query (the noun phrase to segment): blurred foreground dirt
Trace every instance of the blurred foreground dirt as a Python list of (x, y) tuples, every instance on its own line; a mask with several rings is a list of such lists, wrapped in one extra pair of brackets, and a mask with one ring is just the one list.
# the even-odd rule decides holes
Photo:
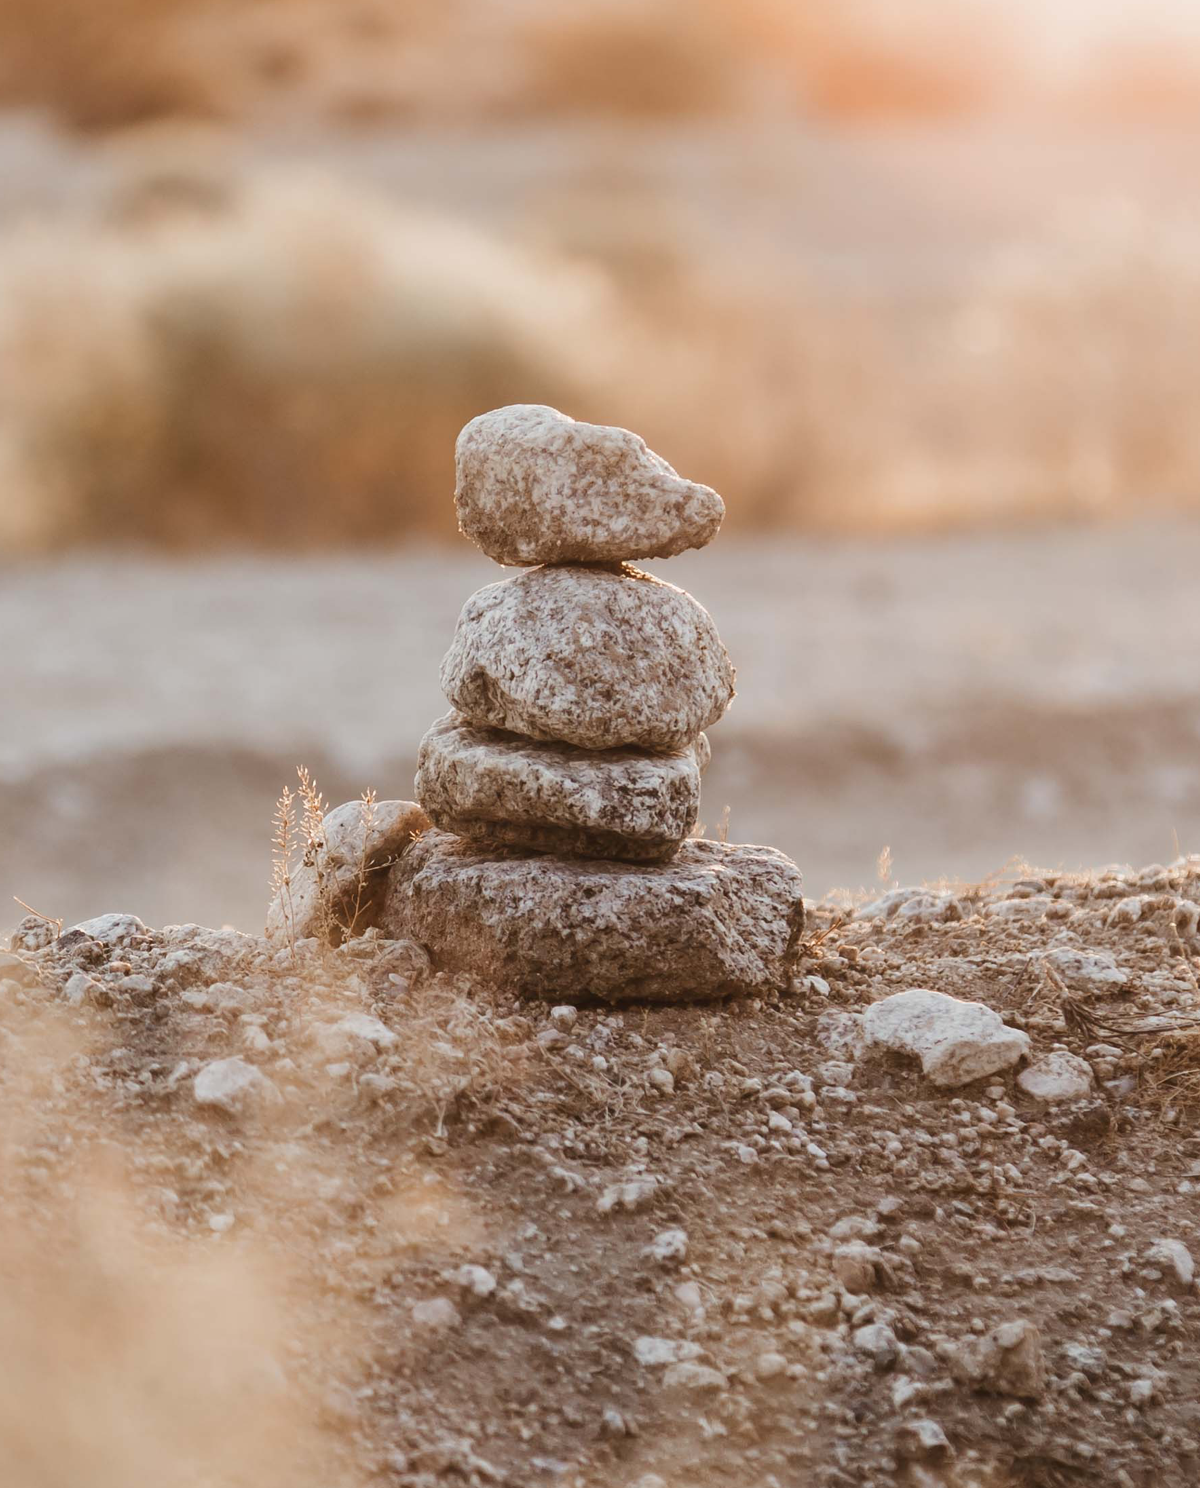
[[(565, 1488), (1191, 1488), (1200, 1458), (1196, 1285), (1199, 858), (1139, 871), (1016, 879), (963, 893), (892, 893), (851, 913), (814, 910), (794, 974), (779, 991), (722, 1005), (601, 1007), (516, 1001), (510, 992), (432, 969), (421, 947), (368, 932), (329, 952), (310, 939), (281, 949), (257, 937), (109, 916), (61, 935), (32, 918), (0, 958), (0, 1265), (4, 1266), (0, 1481), (20, 1487), (325, 1488), (560, 1485)], [(916, 983), (952, 999), (978, 999), (975, 1037), (949, 1036), (981, 1079), (942, 1089), (875, 1041), (871, 1005)], [(1003, 1059), (978, 1031), (979, 1016), (1009, 1025)]]

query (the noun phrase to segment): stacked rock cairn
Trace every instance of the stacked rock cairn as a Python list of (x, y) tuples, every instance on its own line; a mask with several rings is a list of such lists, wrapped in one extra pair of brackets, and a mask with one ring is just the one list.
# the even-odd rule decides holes
[(776, 850), (693, 837), (709, 746), (704, 730), (720, 720), (734, 695), (734, 671), (710, 616), (689, 594), (629, 565), (634, 559), (665, 558), (707, 544), (719, 530), (725, 507), (715, 491), (682, 478), (631, 431), (576, 421), (546, 406), (514, 405), (477, 417), (462, 430), (456, 445), (456, 507), (461, 531), (493, 559), (526, 571), (476, 592), (465, 604), (439, 678), (452, 710), (431, 726), (420, 747), (415, 793), (433, 828), (418, 835), (391, 866), (377, 921), (385, 934), (422, 942), (439, 965), (537, 996), (678, 1000), (762, 992), (789, 978), (804, 917), (800, 872)]

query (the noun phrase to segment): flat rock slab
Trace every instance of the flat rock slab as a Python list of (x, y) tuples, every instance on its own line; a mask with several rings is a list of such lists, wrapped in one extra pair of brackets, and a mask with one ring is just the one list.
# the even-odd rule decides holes
[(608, 749), (631, 746), (660, 751), (685, 749), (724, 713), (734, 694), (735, 673), (709, 614), (686, 592), (633, 568), (602, 569), (566, 566), (534, 569), (476, 592), (465, 604), (449, 651), (441, 666), (441, 686), (451, 705), (473, 724), (588, 749)]
[(324, 842), (310, 862), (294, 870), (289, 887), (277, 895), (269, 908), (265, 934), (274, 945), (283, 946), (297, 940), (313, 937), (336, 944), (348, 933), (359, 933), (375, 921), (375, 909), (390, 866), (431, 823), (415, 802), (399, 800), (377, 801), (369, 811), (362, 800), (354, 800), (327, 812), (323, 822)]
[(571, 561), (606, 562), (669, 556), (707, 544), (716, 535), (724, 516), (724, 502), (713, 489), (684, 479), (639, 436), (626, 429), (578, 422), (546, 405), (510, 405), (475, 418), (463, 428), (456, 443), (456, 507), (461, 531), (490, 557), (507, 566)]
[(924, 1075), (936, 1086), (957, 1087), (1016, 1065), (1029, 1051), (1030, 1039), (1023, 1031), (1008, 1027), (994, 1010), (981, 1003), (960, 1000), (930, 989), (914, 988), (889, 996), (869, 1006), (863, 1014), (862, 1028), (868, 1044), (919, 1058)]
[(636, 750), (586, 751), (569, 745), (535, 742), (495, 730), (477, 729), (453, 712), (434, 724), (423, 739), (418, 758), (416, 794), (434, 825), (482, 844), (511, 846), (566, 855), (636, 861), (661, 861), (673, 855), (695, 826), (700, 801), (700, 766), (695, 748), (675, 754), (655, 755)]
[(804, 918), (801, 874), (791, 859), (771, 848), (690, 839), (671, 862), (660, 865), (625, 865), (506, 852), (483, 853), (452, 834), (433, 830), (417, 841), (391, 871), (379, 922), (384, 934), (424, 942), (440, 968), (465, 972), (522, 994), (572, 1000), (681, 1002), (760, 993), (784, 987), (792, 972)]

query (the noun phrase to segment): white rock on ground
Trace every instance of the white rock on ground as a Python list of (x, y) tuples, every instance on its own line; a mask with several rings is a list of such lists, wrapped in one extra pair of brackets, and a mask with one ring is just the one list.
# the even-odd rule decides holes
[(455, 1271), (452, 1278), (463, 1290), (478, 1298), (485, 1298), (493, 1294), (497, 1288), (496, 1277), (486, 1268), (477, 1264), (464, 1264)]
[(664, 1375), (663, 1382), (665, 1388), (700, 1392), (713, 1391), (723, 1391), (729, 1387), (725, 1377), (718, 1369), (693, 1361), (683, 1361), (669, 1367)]
[(461, 1322), (461, 1315), (452, 1301), (444, 1297), (436, 1297), (414, 1303), (409, 1311), (414, 1323), (419, 1326), (439, 1330), (457, 1327)]
[(929, 989), (915, 988), (888, 997), (868, 1007), (863, 1016), (863, 1032), (869, 1044), (920, 1059), (923, 1074), (937, 1086), (957, 1087), (1016, 1065), (1029, 1051), (1029, 1035), (1005, 1025), (999, 1015), (985, 1004), (959, 1000)]
[(668, 864), (636, 865), (535, 856), (495, 850), (485, 854), (449, 834), (433, 830), (417, 841), (392, 870), (379, 922), (385, 934), (411, 937), (428, 946), (440, 968), (466, 972), (523, 994), (554, 997), (569, 987), (574, 995), (612, 1000), (685, 1001), (783, 989), (791, 976), (804, 917), (801, 874), (790, 858), (770, 848), (690, 839)]
[(337, 943), (348, 928), (360, 931), (375, 920), (374, 908), (389, 867), (410, 845), (414, 836), (430, 827), (429, 819), (416, 803), (396, 800), (378, 801), (370, 814), (358, 799), (329, 811), (323, 821), (324, 845), (317, 852), (312, 863), (295, 869), (288, 891), (278, 894), (269, 909), (265, 934), (277, 946), (312, 937)]
[(420, 745), (415, 790), (423, 808), (436, 826), (477, 842), (581, 856), (657, 862), (672, 855), (695, 827), (700, 801), (700, 767), (695, 747), (674, 754), (653, 754), (631, 749), (590, 751), (559, 743), (534, 742), (495, 730), (475, 728), (453, 712), (432, 725)]
[(698, 1357), (701, 1351), (700, 1346), (694, 1342), (655, 1336), (640, 1336), (634, 1340), (633, 1351), (638, 1363), (646, 1367), (659, 1367)]
[(1175, 1239), (1158, 1239), (1152, 1243), (1147, 1252), (1145, 1258), (1148, 1263), (1168, 1270), (1183, 1287), (1190, 1287), (1195, 1275), (1195, 1267), (1193, 1258), (1188, 1248), (1182, 1241)]
[(279, 1100), (279, 1093), (273, 1082), (256, 1067), (248, 1063), (239, 1055), (208, 1063), (197, 1074), (193, 1082), (193, 1095), (197, 1104), (217, 1107), (233, 1114), (253, 1103)]
[(1018, 1086), (1024, 1093), (1037, 1100), (1048, 1103), (1077, 1099), (1087, 1096), (1092, 1089), (1093, 1077), (1091, 1066), (1083, 1058), (1068, 1052), (1056, 1051), (1040, 1057), (1021, 1072), (1017, 1079)]
[(456, 509), (462, 533), (500, 564), (527, 565), (568, 561), (602, 562), (669, 556), (707, 544), (716, 535), (724, 515), (724, 503), (714, 490), (682, 478), (637, 435), (626, 429), (576, 421), (548, 406), (516, 404), (481, 415), (463, 427), (456, 444)]
[(668, 1265), (683, 1261), (686, 1257), (688, 1248), (688, 1234), (683, 1228), (669, 1228), (658, 1233), (643, 1252), (648, 1257), (663, 1265)]
[(1114, 954), (1107, 951), (1090, 951), (1064, 946), (1050, 949), (1042, 959), (1070, 988), (1111, 993), (1124, 987), (1128, 980), (1127, 974), (1117, 966)]
[(479, 590), (465, 605), (440, 673), (441, 687), (452, 706), (474, 725), (596, 750), (633, 746), (657, 751), (688, 749), (701, 731), (721, 718), (733, 697), (735, 673), (711, 617), (689, 594), (636, 569), (540, 568)]
[(146, 934), (148, 929), (138, 916), (125, 913), (108, 913), (79, 923), (65, 931), (60, 941), (64, 948), (70, 943), (69, 939), (77, 934), (105, 945), (125, 944)]

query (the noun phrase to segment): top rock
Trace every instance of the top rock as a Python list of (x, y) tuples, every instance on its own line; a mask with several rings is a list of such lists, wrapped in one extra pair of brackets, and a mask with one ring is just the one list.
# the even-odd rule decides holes
[(461, 531), (500, 564), (524, 566), (564, 562), (612, 562), (668, 556), (705, 545), (716, 535), (724, 516), (724, 502), (714, 490), (682, 478), (638, 436), (627, 429), (578, 422), (548, 406), (517, 404), (477, 416), (463, 428), (456, 443), (456, 508)]

